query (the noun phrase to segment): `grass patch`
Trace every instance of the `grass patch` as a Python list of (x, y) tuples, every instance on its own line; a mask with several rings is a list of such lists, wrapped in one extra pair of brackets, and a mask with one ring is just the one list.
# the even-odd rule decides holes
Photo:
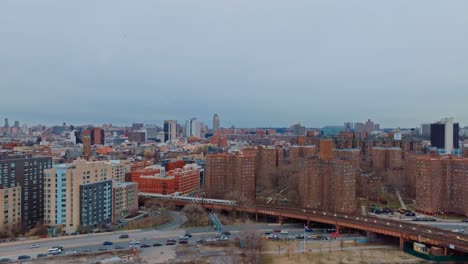
[(144, 229), (157, 227), (168, 223), (174, 220), (173, 219), (169, 214), (162, 213), (164, 214), (162, 214), (150, 215), (150, 216), (132, 221), (127, 224), (123, 229), (125, 230), (136, 229)]

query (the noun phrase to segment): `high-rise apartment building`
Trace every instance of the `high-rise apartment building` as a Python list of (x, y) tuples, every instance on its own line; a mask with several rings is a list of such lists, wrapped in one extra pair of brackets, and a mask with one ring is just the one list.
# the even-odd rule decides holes
[(8, 118), (5, 118), (4, 127), (5, 128), (9, 128), (9, 123)]
[[(26, 231), (33, 227), (44, 218), (44, 170), (52, 167), (52, 160), (50, 157), (21, 155), (0, 155), (0, 189), (10, 190), (8, 194), (17, 197), (17, 202), (21, 203), (21, 211), (16, 211), (16, 216), (11, 215), (11, 217), (15, 217), (21, 213), (21, 221), (20, 225), (22, 231)], [(15, 208), (12, 204), (12, 209), (6, 208), (4, 214), (11, 214)], [(15, 188), (21, 188), (20, 192)], [(12, 189), (16, 190), (16, 193)]]
[(224, 198), (227, 193), (234, 192), (242, 195), (246, 198), (254, 202), (256, 195), (256, 180), (255, 155), (244, 154), (240, 152), (230, 154), (226, 153), (207, 155), (205, 169), (205, 191), (210, 198)]
[(416, 174), (416, 210), (422, 212), (431, 214), (452, 213), (468, 215), (468, 200), (466, 192), (468, 189), (468, 159), (464, 158), (460, 158), (453, 156), (420, 156), (412, 160), (416, 162), (415, 171)]
[(0, 189), (0, 230), (14, 233), (20, 231), (21, 231), (21, 218), (22, 214), (21, 197), (21, 187), (16, 187)]
[(380, 172), (388, 170), (397, 169), (402, 167), (402, 149), (398, 147), (373, 147), (372, 152), (372, 163), (374, 172)]
[(165, 142), (176, 139), (177, 137), (177, 121), (175, 120), (165, 120), (164, 123), (164, 140)]
[(431, 123), (431, 146), (439, 150), (439, 153), (444, 154), (452, 154), (454, 149), (459, 149), (459, 123), (453, 123), (453, 118), (445, 118), (440, 121), (436, 123)]
[(213, 119), (213, 129), (216, 130), (220, 128), (220, 116), (219, 118), (218, 114), (214, 114)]
[(356, 184), (358, 169), (358, 161), (351, 159), (344, 159), (324, 160), (316, 156), (304, 159), (301, 164), (299, 178), (299, 196), (303, 207), (329, 211), (332, 212), (344, 212), (353, 213), (356, 208)]
[(342, 150), (338, 151), (340, 156), (336, 159), (333, 155), (333, 150), (329, 150), (333, 146), (327, 139), (320, 142), (321, 147), (319, 157), (313, 156), (301, 160), (299, 179), (299, 194), (302, 206), (308, 208), (312, 208), (334, 212), (354, 212), (356, 208), (356, 183), (359, 166), (359, 161), (356, 157), (356, 151), (349, 151), (349, 153), (340, 153), (346, 151)]
[(112, 167), (111, 163), (105, 162), (89, 162), (82, 160), (77, 160), (70, 164), (64, 164), (54, 165), (53, 168), (45, 170), (45, 176), (44, 191), (45, 195), (44, 204), (45, 224), (52, 228), (56, 228), (61, 227), (63, 231), (70, 232), (75, 232), (80, 225), (85, 228), (91, 228), (99, 225), (111, 223), (112, 217)]

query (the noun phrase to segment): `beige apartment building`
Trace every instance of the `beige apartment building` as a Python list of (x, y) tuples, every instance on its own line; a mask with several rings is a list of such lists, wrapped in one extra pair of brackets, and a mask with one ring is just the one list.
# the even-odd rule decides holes
[(113, 201), (113, 216), (112, 221), (114, 222), (123, 217), (136, 213), (138, 210), (138, 184), (134, 182), (118, 182), (114, 181), (113, 186), (113, 193), (112, 197)]
[(45, 224), (51, 227), (55, 227), (66, 232), (75, 232), (80, 224), (84, 227), (102, 225), (100, 224), (110, 223), (112, 215), (112, 165), (107, 162), (88, 162), (84, 160), (77, 160), (70, 164), (62, 164), (53, 166), (53, 168), (45, 170), (44, 192), (45, 198), (45, 209), (44, 216)]
[(21, 227), (21, 187), (11, 187), (13, 188), (0, 189), (0, 206), (3, 208), (0, 208), (0, 232), (7, 234), (12, 231), (20, 231)]

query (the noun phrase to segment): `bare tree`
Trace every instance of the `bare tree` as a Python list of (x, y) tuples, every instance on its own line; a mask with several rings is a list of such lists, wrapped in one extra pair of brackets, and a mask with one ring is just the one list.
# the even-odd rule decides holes
[(185, 206), (182, 211), (185, 215), (187, 217), (187, 221), (190, 225), (195, 226), (202, 226), (207, 224), (208, 222), (208, 215), (205, 209), (199, 204), (196, 204), (192, 203)]

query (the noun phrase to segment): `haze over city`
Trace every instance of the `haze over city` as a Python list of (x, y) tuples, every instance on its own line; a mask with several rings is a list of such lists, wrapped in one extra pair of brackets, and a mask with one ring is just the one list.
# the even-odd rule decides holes
[(454, 116), (460, 123), (467, 124), (468, 73), (468, 1), (393, 1), (386, 3), (371, 1), (141, 1), (136, 2), (107, 0), (70, 2), (56, 1), (0, 1), (0, 58), (1, 116), (28, 123), (57, 124), (64, 122), (78, 124), (95, 124), (110, 123), (124, 125), (135, 121), (161, 124), (166, 119), (184, 120), (195, 116), (207, 124), (215, 111), (222, 116), (224, 127), (286, 127), (299, 120), (308, 127), (318, 127), (371, 118), (380, 121), (383, 127), (415, 127), (424, 122), (430, 122), (444, 116)]

